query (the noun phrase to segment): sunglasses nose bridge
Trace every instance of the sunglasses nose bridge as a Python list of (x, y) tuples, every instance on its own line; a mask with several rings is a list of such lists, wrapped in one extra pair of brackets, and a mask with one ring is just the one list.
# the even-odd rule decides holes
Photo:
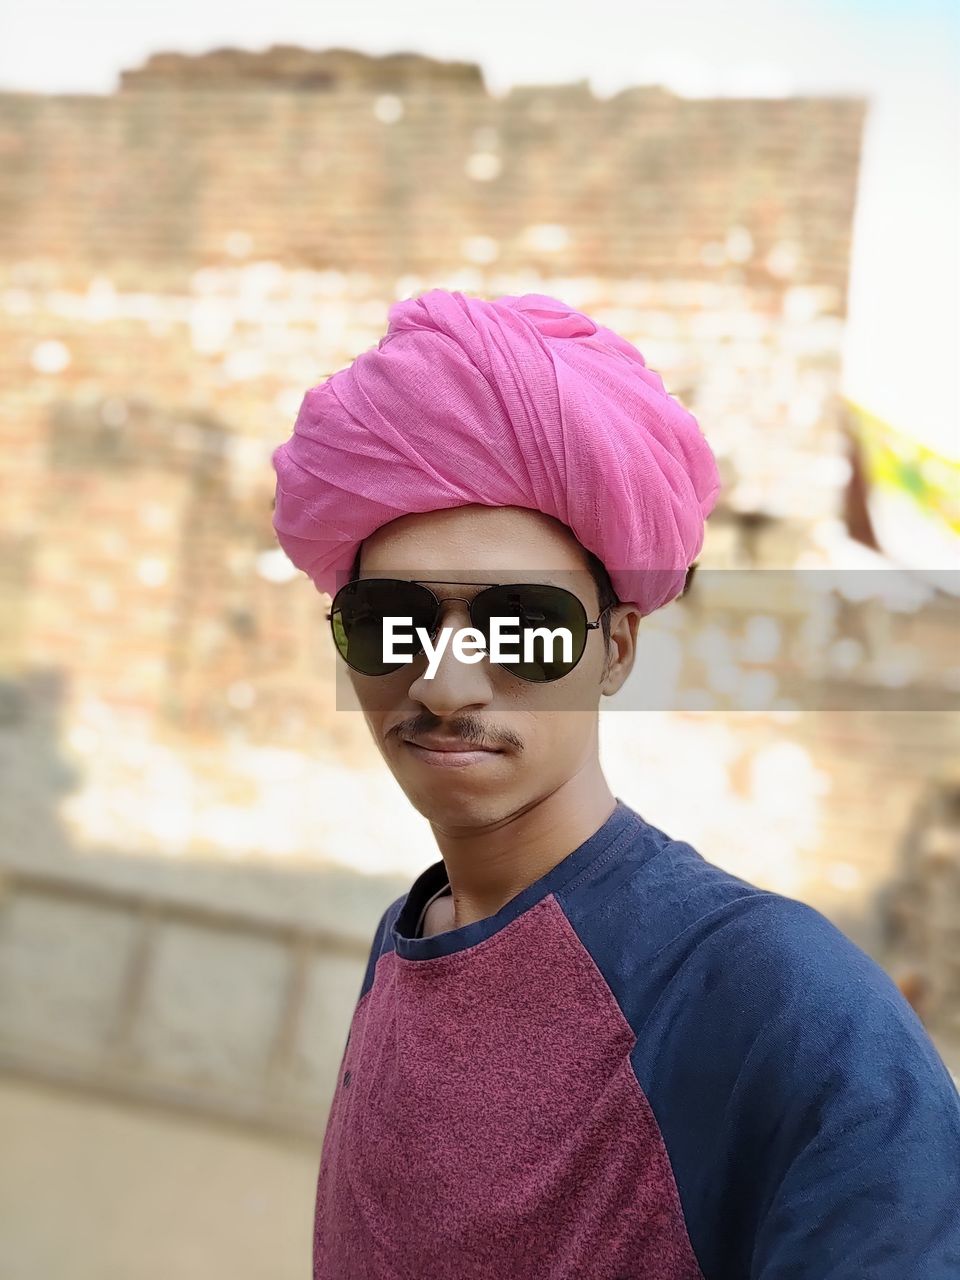
[(469, 599), (455, 596), (446, 596), (438, 600), (437, 619), (437, 626), (451, 625), (447, 606), (451, 604), (459, 604), (463, 608), (453, 611), (461, 615), (461, 621), (465, 620), (465, 625), (470, 626), (474, 625), (471, 612)]

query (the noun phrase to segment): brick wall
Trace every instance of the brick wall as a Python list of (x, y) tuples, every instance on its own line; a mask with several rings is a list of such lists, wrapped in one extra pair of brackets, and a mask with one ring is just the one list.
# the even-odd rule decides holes
[[(304, 390), (379, 339), (389, 301), (439, 282), (481, 293), (552, 290), (626, 333), (700, 418), (722, 463), (726, 516), (765, 514), (764, 560), (792, 564), (815, 522), (838, 513), (845, 479), (837, 390), (848, 256), (865, 103), (858, 99), (686, 101), (655, 87), (595, 100), (583, 85), (525, 88), (498, 99), (485, 93), (475, 68), (280, 47), (260, 56), (222, 49), (198, 59), (163, 53), (123, 77), (123, 91), (106, 97), (0, 94), (0, 144), (7, 164), (1, 222), (0, 472), (13, 570), (0, 583), (6, 607), (0, 638), (8, 662), (67, 666), (78, 698), (87, 690), (198, 732), (236, 720), (224, 693), (237, 684), (249, 718), (257, 713), (244, 685), (270, 686), (269, 710), (314, 678), (320, 706), (330, 699), (314, 645), (319, 612), (302, 603), (301, 583), (270, 583), (257, 568), (273, 546), (269, 450), (288, 433)], [(726, 562), (734, 533), (714, 521), (713, 562)]]
[[(488, 295), (533, 290), (556, 294), (632, 339), (705, 428), (725, 476), (723, 500), (709, 527), (703, 564), (790, 566), (841, 518), (848, 472), (838, 393), (852, 226), (867, 102), (858, 98), (695, 101), (649, 86), (598, 101), (584, 85), (527, 87), (495, 99), (470, 65), (279, 48), (260, 56), (220, 50), (200, 59), (158, 54), (107, 97), (0, 94), (0, 494), (0, 671), (15, 683), (47, 670), (58, 679), (58, 742), (78, 770), (62, 816), (60, 770), (12, 720), (5, 733), (0, 859), (106, 843), (131, 854), (218, 854), (213, 822), (172, 835), (153, 789), (177, 760), (168, 808), (177, 809), (185, 775), (234, 832), (265, 806), (277, 751), (329, 774), (379, 763), (360, 717), (338, 714), (321, 600), (302, 577), (285, 577), (272, 534), (270, 449), (288, 435), (304, 391), (382, 336), (389, 302), (437, 285)], [(867, 943), (880, 947), (871, 897), (894, 871), (899, 829), (936, 762), (957, 752), (956, 719), (937, 710), (894, 714), (866, 709), (856, 715), (700, 722), (702, 735), (726, 734), (725, 803), (701, 830), (704, 855), (821, 903)], [(748, 779), (766, 749), (791, 743), (831, 785), (810, 801), (803, 827), (745, 849), (735, 835), (760, 798)], [(672, 759), (655, 751), (625, 797), (682, 838), (696, 829), (696, 813), (666, 804)], [(320, 863), (344, 842), (309, 812), (307, 790), (277, 850)], [(389, 804), (389, 782), (369, 774), (370, 810)], [(331, 1028), (333, 1066), (342, 1040)]]
[(398, 95), (350, 86), (323, 94), (280, 88), (199, 87), (156, 76), (110, 97), (0, 94), (0, 135), (5, 167), (0, 262), (44, 259), (65, 283), (86, 283), (91, 272), (106, 272), (123, 287), (182, 287), (195, 267), (222, 262), (232, 246), (288, 267), (366, 271), (384, 277), (451, 269), (473, 258), (494, 259), (502, 271), (534, 269), (553, 274), (749, 285), (761, 311), (778, 311), (788, 284), (814, 285), (829, 291), (828, 314), (843, 315), (865, 102), (858, 98), (686, 100), (658, 88), (627, 90), (608, 100), (596, 100), (584, 86), (516, 90), (500, 100), (471, 89), (420, 86)]

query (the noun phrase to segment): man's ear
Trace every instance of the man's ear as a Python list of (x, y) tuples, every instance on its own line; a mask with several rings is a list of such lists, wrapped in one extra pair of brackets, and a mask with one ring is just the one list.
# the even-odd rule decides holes
[(601, 681), (601, 692), (609, 696), (617, 692), (631, 672), (636, 656), (637, 631), (641, 620), (640, 612), (636, 605), (619, 603), (611, 611), (611, 636), (607, 646)]

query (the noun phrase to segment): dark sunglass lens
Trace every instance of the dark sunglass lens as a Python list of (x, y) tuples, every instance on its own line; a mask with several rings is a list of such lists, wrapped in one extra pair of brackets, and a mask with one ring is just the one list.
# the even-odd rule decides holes
[(394, 648), (395, 653), (416, 656), (422, 647), (415, 634), (418, 626), (431, 632), (436, 614), (436, 601), (429, 590), (415, 583), (389, 579), (361, 579), (340, 589), (334, 600), (331, 612), (331, 624), (337, 649), (349, 666), (365, 675), (384, 675), (399, 670), (405, 663), (384, 661), (384, 619), (389, 618), (410, 618), (411, 622), (398, 629), (412, 637), (408, 643), (396, 638)]
[[(547, 584), (522, 584), (514, 586), (506, 584), (482, 591), (474, 599), (471, 609), (473, 623), (483, 633), (489, 645), (491, 618), (514, 619), (517, 625), (504, 630), (501, 646), (517, 654), (517, 660), (499, 664), (521, 678), (535, 682), (548, 682), (562, 678), (576, 666), (583, 654), (587, 634), (585, 609), (578, 597), (565, 589)], [(569, 643), (560, 635), (552, 637), (548, 634), (559, 629), (569, 632)], [(527, 661), (528, 645), (531, 656)]]

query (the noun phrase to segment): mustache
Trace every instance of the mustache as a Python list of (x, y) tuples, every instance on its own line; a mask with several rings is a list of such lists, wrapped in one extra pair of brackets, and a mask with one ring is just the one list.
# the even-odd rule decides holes
[(435, 731), (450, 737), (460, 739), (467, 747), (480, 748), (508, 747), (521, 752), (524, 748), (523, 741), (512, 731), (485, 724), (476, 717), (465, 716), (446, 722), (434, 716), (419, 715), (399, 725), (391, 732), (399, 737), (429, 733)]

